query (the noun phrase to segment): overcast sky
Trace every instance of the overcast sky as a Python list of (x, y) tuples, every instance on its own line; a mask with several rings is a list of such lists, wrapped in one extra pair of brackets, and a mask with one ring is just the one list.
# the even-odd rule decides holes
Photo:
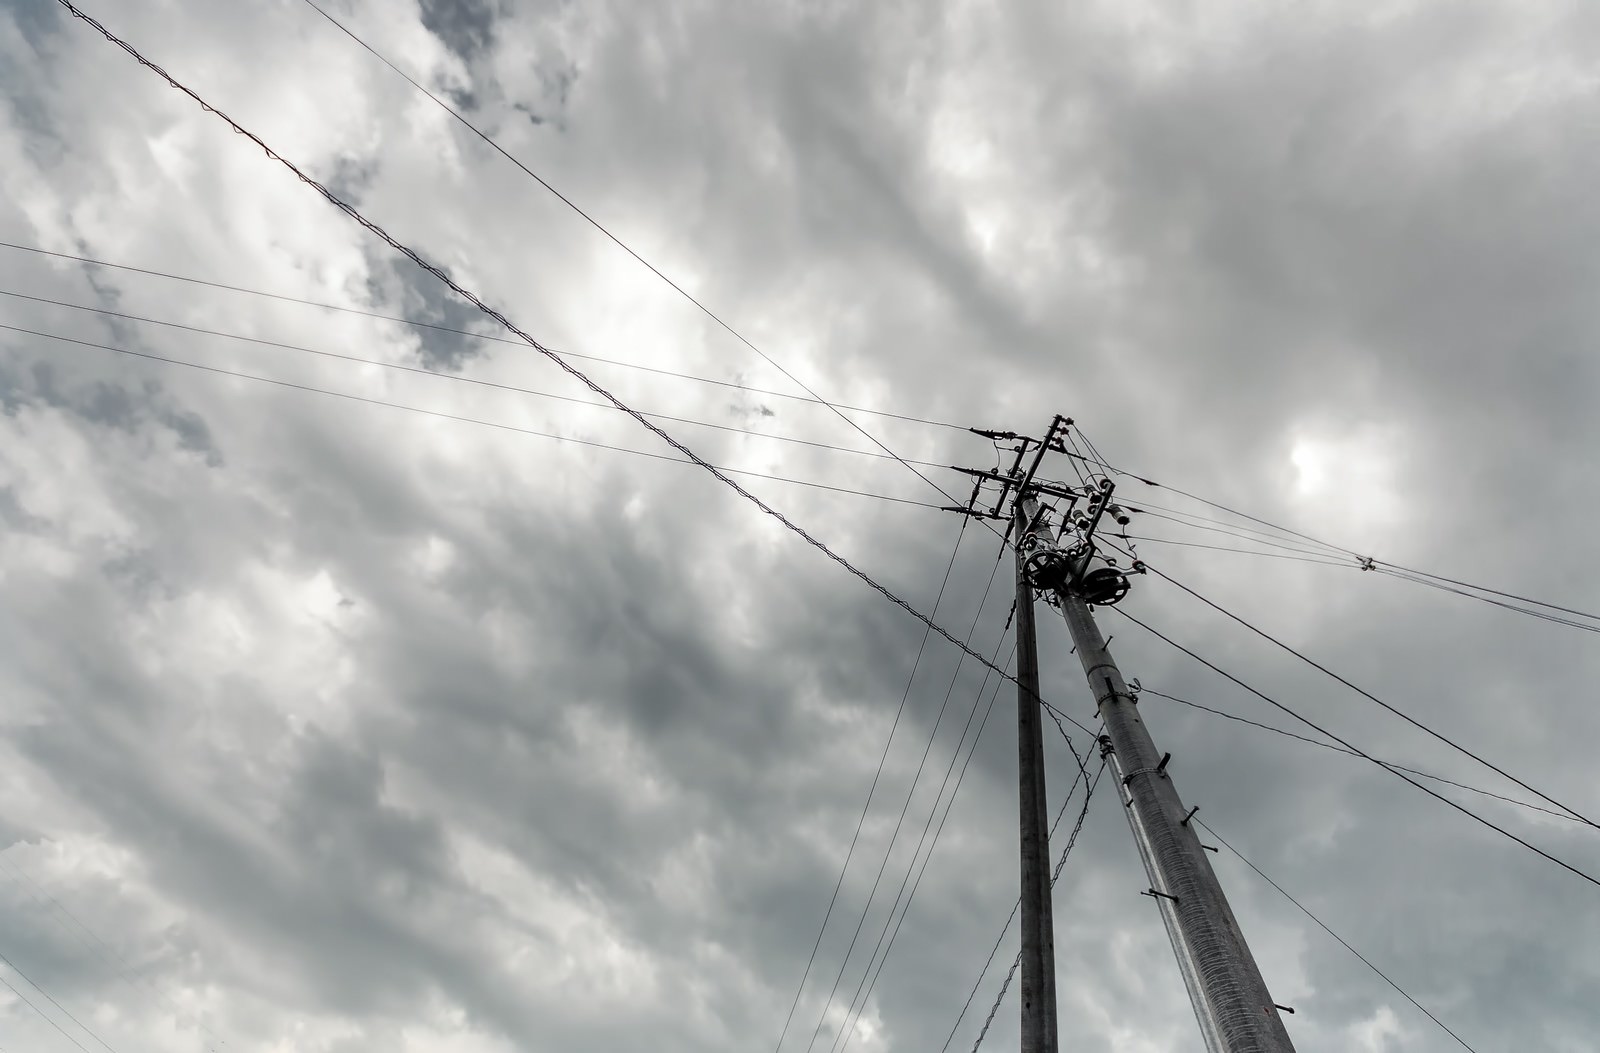
[[(0, 1049), (304, 1053), (761, 1053), (776, 1047), (922, 640), (924, 626), (700, 470), (682, 465), (0, 330), (0, 947)], [(1065, 413), (1119, 466), (1377, 557), (1587, 610), (1600, 606), (1599, 473), (1600, 7), (1564, 2), (629, 4), (488, 0), (329, 0), (331, 11), (826, 399), (933, 421), (1032, 432)], [(939, 493), (896, 462), (771, 437), (881, 452), (763, 359), (299, 0), (84, 0), (86, 11), (467, 286), (641, 410), (713, 462), (744, 470), (749, 488), (911, 603), (932, 613), (960, 526)], [(1141, 706), (1184, 797), (1225, 837), (1478, 1050), (1593, 1050), (1600, 1027), (1600, 890), (1365, 763), (1147, 696)], [(264, 155), (49, 0), (0, 0), (0, 241), (503, 336)], [(1150, 561), (1567, 805), (1595, 816), (1600, 646), (1592, 635), (1355, 568), (1144, 543)], [(363, 364), (0, 295), (0, 324), (654, 455), (672, 451), (623, 414), (467, 380), (594, 400), (533, 350), (0, 247), (0, 290), (371, 360)], [(846, 1035), (855, 1053), (923, 1053), (943, 1046), (1016, 896), (1014, 696), (1001, 690), (881, 976)], [(1055, 893), (1062, 1050), (1198, 1051), (1200, 1037), (1111, 784), (1103, 783)], [(923, 653), (846, 878), (782, 1050), (833, 1049), (867, 962), (954, 755), (986, 672), (936, 636)], [(1214, 861), (1300, 1051), (1449, 1051), (1455, 1042), (1225, 850)], [(1374, 754), (1506, 795), (1529, 795), (1154, 578), (1142, 578), (1126, 609)], [(976, 524), (962, 535), (936, 620), (1003, 663), (1010, 572)], [(1109, 611), (1101, 620), (1126, 673), (1150, 687), (1283, 727), (1289, 719)], [(1443, 792), (1574, 865), (1600, 875), (1596, 830), (1446, 786)], [(993, 465), (990, 443), (956, 429), (853, 411), (857, 424), (900, 455), (940, 464)], [(1046, 697), (1087, 723), (1093, 707), (1058, 617), (1039, 608)], [(969, 1049), (1017, 945), (1013, 927), (949, 1048)], [(844, 956), (945, 698), (949, 700), (854, 953)], [(1143, 535), (1256, 549), (1257, 543), (1141, 520)], [(1054, 803), (1076, 770), (1054, 730), (1046, 748)], [(1215, 510), (1125, 481), (1126, 497), (1222, 518)], [(1016, 1047), (1015, 989), (984, 1048)], [(925, 466), (932, 481), (964, 498), (964, 478)]]

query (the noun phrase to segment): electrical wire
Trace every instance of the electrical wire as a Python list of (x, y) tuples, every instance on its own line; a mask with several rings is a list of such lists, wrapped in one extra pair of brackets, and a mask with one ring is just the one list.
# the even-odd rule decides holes
[[(421, 329), (456, 335), (487, 342), (524, 348), (524, 341), (374, 311), (270, 292), (183, 275), (43, 249), (39, 247), (0, 241), (0, 247), (78, 262), (86, 265), (117, 270), (379, 320)], [(705, 377), (642, 364), (570, 351), (562, 351), (563, 357), (601, 363), (704, 384), (739, 390), (765, 396), (818, 405), (830, 405), (820, 399), (758, 387), (738, 382)], [(849, 411), (968, 433), (966, 426), (888, 411), (839, 403), (833, 404)]]
[(57, 0), (58, 4), (167, 83), (255, 145), (345, 215), (430, 274), (463, 299), (521, 339), (598, 396), (634, 418), (645, 429), (873, 589), (965, 653), (996, 670), (990, 662), (930, 618), (734, 479), (610, 392), (562, 356), (517, 327), (505, 314), (494, 308), (352, 206), (235, 121), (73, 4), (72, 0)]
[[(869, 913), (915, 793), (922, 773), (933, 748), (942, 719), (953, 693), (954, 682), (962, 664), (962, 659), (959, 655), (956, 669), (929, 733), (928, 738), (908, 788), (906, 797), (889, 838), (867, 897), (829, 993), (823, 1002), (821, 1012), (807, 1047), (808, 1053), (815, 1046), (838, 988)], [(996, 555), (986, 587), (967, 633), (967, 641), (972, 640), (990, 594), (1000, 565), (1006, 551), (1003, 545)], [(1002, 641), (997, 641), (995, 650), (996, 658)], [(1000, 669), (992, 661), (988, 664), (995, 669)], [(894, 909), (892, 905), (889, 913), (891, 917)], [(957, 750), (958, 755), (960, 743), (958, 739)], [(975, 699), (973, 710), (978, 706)], [(967, 521), (972, 517), (962, 517)]]
[(1600, 825), (1581, 813), (1544, 793), (1479, 755), (1358, 686), (1329, 668), (1281, 641), (1158, 569), (1146, 563), (1146, 569), (1260, 637), (1354, 691), (1437, 740), (1486, 767), (1552, 805), (1568, 813), (1588, 825), (1600, 829)]
[[(0, 984), (2, 984), (20, 999), (26, 1005), (49, 1023), (75, 1046), (86, 1053), (89, 1053), (88, 1049), (71, 1034), (65, 1029), (52, 1017), (47, 1014), (36, 1004), (7, 980), (4, 976), (0, 976)], [(23, 977), (24, 981), (28, 978), (18, 971), (18, 975)], [(54, 1004), (54, 998), (50, 999)], [(34, 983), (28, 979), (30, 984)], [(37, 984), (34, 984), (35, 988), (37, 989)], [(93, 1036), (93, 1031), (89, 1033)], [(80, 1023), (78, 1026), (83, 1027)], [(71, 1014), (67, 1014), (70, 1018)], [(75, 1019), (73, 1023), (77, 1023)], [(97, 1040), (99, 1036), (95, 1036)], [(48, 994), (45, 995), (48, 999)], [(105, 1048), (110, 1049), (110, 1047)]]
[[(1262, 540), (1289, 541), (1285, 528), (1277, 527), (1267, 530), (1152, 503), (1141, 500), (1136, 503), (1139, 510), (1150, 512), (1162, 512), (1181, 518), (1189, 525), (1205, 524), (1235, 530)], [(1347, 562), (1352, 556), (1347, 551), (1323, 542), (1311, 542), (1319, 547), (1311, 551), (1324, 552)], [(1128, 502), (1120, 502), (1126, 508)]]
[[(161, 326), (186, 332), (286, 350), (477, 386), (571, 403), (576, 405), (609, 410), (615, 410), (613, 405), (526, 387), (396, 362), (364, 357), (116, 311), (107, 308), (62, 301), (9, 290), (0, 289), (0, 295), (135, 322)], [(656, 420), (691, 425), (876, 459), (891, 459), (885, 454), (735, 426), (641, 410), (643, 416)], [(915, 461), (931, 467), (945, 467), (935, 462)]]
[(1398, 571), (1387, 565), (1375, 565), (1373, 569), (1383, 574), (1449, 593), (1475, 600), (1542, 620), (1575, 628), (1583, 631), (1600, 633), (1600, 623), (1581, 622), (1544, 611), (1509, 603), (1491, 596), (1480, 595), (1413, 573)]
[[(1053, 890), (1068, 857), (1085, 822), (1090, 801), (1094, 791), (1107, 766), (1107, 762), (1103, 759), (1100, 767), (1097, 771), (1094, 781), (1090, 784), (1073, 830), (1053, 872), (1050, 886)], [(977, 1053), (988, 1033), (1020, 966), (1022, 954), (1019, 950), (978, 1034), (971, 1049), (971, 1053)], [(1018, 908), (1014, 907), (1012, 917), (1016, 914)], [(994, 957), (991, 951), (990, 963)], [(949, 1038), (944, 1048), (948, 1048)], [(960, 1021), (958, 1017), (957, 1028)], [(1010, 923), (1008, 919), (1007, 929)]]
[(1600, 888), (1600, 879), (1551, 854), (1457, 802), (1416, 781), (1413, 777), (1378, 760), (1279, 701), (1265, 694), (1139, 619), (1118, 605), (1110, 609), (1240, 687), (1262, 699), (1296, 720), (1349, 749), (1356, 755), (1373, 763), (1439, 801), (1593, 885)]
[[(1600, 614), (1585, 611), (1445, 576), (1366, 556), (1356, 551), (1274, 523), (1178, 488), (1163, 484), (1108, 464), (1096, 454), (1095, 459), (1081, 458), (1087, 463), (1095, 464), (1113, 473), (1151, 487), (1164, 489), (1218, 510), (1328, 549), (1350, 556), (1366, 569), (1399, 571), (1470, 590), (1534, 605), (1554, 611), (1600, 622)], [(1468, 597), (1485, 601), (1483, 596)], [(1068, 453), (1069, 457), (1082, 456)]]
[[(170, 1008), (176, 1008), (169, 993), (160, 989), (145, 976), (133, 972), (126, 958), (21, 867), (0, 854), (0, 866), (27, 884), (28, 894), (63, 932), (73, 932), (78, 943), (96, 956), (109, 968), (131, 986), (142, 986), (150, 995), (167, 1003)], [(197, 1018), (192, 1022), (215, 1042), (226, 1044), (204, 1021)], [(66, 926), (61, 917), (69, 919), (77, 928), (75, 932)], [(118, 961), (113, 961), (110, 955), (115, 955)]]
[(652, 264), (564, 194), (501, 146), (460, 112), (408, 74), (387, 57), (312, 0), (303, 1), (356, 43), (390, 68), (485, 143), (562, 202), (740, 342), (811, 397), (819, 400), (856, 431), (940, 493), (953, 504), (959, 503), (956, 498), (870, 433), (835, 405), (823, 399), (819, 394), (681, 286)]
[[(957, 1031), (979, 989), (984, 978), (1020, 909), (1020, 898), (1014, 903), (1009, 915), (988, 955), (984, 966), (974, 983), (956, 1020), (939, 1053), (947, 1053)], [(1077, 784), (1079, 776), (1075, 776), (1073, 783), (1064, 797), (1049, 832), (1049, 837), (1053, 838), (1063, 818)], [(1086, 777), (1086, 769), (1083, 762), (1093, 748), (1092, 743), (1085, 751), (1084, 756), (1081, 760), (1074, 751), (1073, 757), (1085, 779), (1085, 784), (1090, 785)], [(1052, 890), (1064, 864), (1065, 851), (1057, 864), (1052, 879)], [(1081, 827), (1082, 819), (1080, 815), (1079, 825), (1075, 826), (1073, 836), (1069, 841), (1068, 851), (1070, 851), (1070, 841), (1075, 839), (1077, 830)], [(1088, 793), (1092, 797), (1092, 784)], [(1083, 814), (1086, 815), (1087, 798)]]
[[(1141, 506), (1126, 502), (1118, 502), (1129, 513), (1145, 515), (1195, 529), (1228, 536), (1307, 556), (1326, 557), (1331, 554), (1326, 550), (1309, 548), (1303, 545), (1254, 536), (1219, 527), (1187, 522), (1173, 516), (1151, 510), (1148, 506)], [(1348, 558), (1343, 561), (1348, 564)]]
[[(847, 1048), (854, 1035), (852, 1014), (857, 1022), (869, 1002), (873, 991), (891, 952), (922, 879), (926, 872), (967, 770), (992, 711), (1002, 683), (996, 681), (988, 703), (968, 751), (937, 827), (933, 832), (932, 842), (922, 860), (920, 869), (916, 868), (923, 841), (927, 838), (929, 826), (938, 808), (945, 787), (956, 762), (961, 757), (961, 748), (989, 681), (987, 670), (985, 676), (977, 691), (967, 724), (964, 728), (938, 793), (916, 850), (906, 876), (909, 880), (913, 870), (917, 871), (915, 881), (910, 884), (910, 891), (905, 896), (905, 904), (896, 921), (894, 911), (900, 904), (900, 895), (906, 892), (906, 881), (903, 880), (895, 901), (885, 922), (885, 931), (888, 937), (886, 946), (884, 946), (884, 933), (880, 933), (879, 942), (869, 960), (868, 966), (847, 1010), (844, 1024), (839, 1030), (830, 1049), (836, 1049), (841, 1053)], [(894, 922), (893, 930), (889, 931), (889, 922)], [(878, 950), (882, 947), (882, 957), (878, 959)], [(1015, 643), (1010, 657), (1015, 657)], [(872, 967), (876, 958), (876, 970)], [(1004, 641), (1004, 633), (1000, 642)]]
[(1298, 900), (1245, 856), (1210, 825), (1194, 816), (1193, 821), (1224, 846), (1262, 879), (1288, 900), (1318, 926), (1354, 955), (1366, 966), (1470, 1053), (1477, 1053), (1470, 1045), (1432, 1012), (1426, 1008), (1358, 950), (1324, 923)]
[(1345, 568), (1352, 566), (1348, 562), (1320, 559), (1292, 554), (1214, 545), (1143, 535), (1134, 535), (1123, 533), (1115, 536), (1128, 541), (1149, 542), (1192, 548), (1253, 555), (1262, 557), (1282, 559), (1319, 565)]
[[(869, 788), (868, 794), (854, 831), (805, 968), (775, 1048), (775, 1053), (780, 1051), (817, 955), (820, 944), (834, 909), (845, 877), (887, 760), (894, 737), (904, 711), (930, 635), (930, 630), (925, 627), (916, 655)], [(970, 517), (962, 517), (962, 523), (933, 606), (935, 615), (947, 588)]]
[[(1349, 756), (1360, 756), (1337, 744), (1313, 738), (1175, 696), (1147, 687), (1142, 687), (1137, 693), (1141, 698), (1147, 695), (1161, 698), (1197, 710)], [(1388, 761), (1380, 761), (1383, 765), (1426, 779), (1472, 792), (1510, 804), (1549, 815), (1567, 821), (1581, 824), (1581, 820), (1565, 813), (1530, 802), (1510, 797), (1485, 789)]]
[[(0, 324), (1, 329), (116, 353), (169, 365), (180, 366), (240, 379), (486, 427), (673, 463), (688, 464), (697, 463), (682, 458), (508, 424), (272, 378), (230, 369), (4, 324)], [(917, 507), (939, 510), (940, 506), (920, 501), (750, 470), (719, 466), (717, 470), (728, 474), (759, 478)]]

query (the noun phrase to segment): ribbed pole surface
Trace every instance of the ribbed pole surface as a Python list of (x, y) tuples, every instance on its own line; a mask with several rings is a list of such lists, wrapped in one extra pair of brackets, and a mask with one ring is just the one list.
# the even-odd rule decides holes
[(1075, 592), (1059, 591), (1063, 612), (1110, 740), (1133, 830), (1169, 931), (1208, 1049), (1215, 1053), (1293, 1053), (1292, 1043), (1217, 879), (1192, 827), (1184, 824), (1186, 811), (1168, 774), (1158, 770), (1161, 758), (1086, 604)]

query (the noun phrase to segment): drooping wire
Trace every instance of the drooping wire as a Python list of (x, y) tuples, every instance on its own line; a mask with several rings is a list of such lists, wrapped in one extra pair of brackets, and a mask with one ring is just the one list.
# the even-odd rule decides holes
[[(1310, 737), (1282, 728), (1260, 722), (1144, 686), (1137, 693), (1141, 698), (1147, 695), (1164, 699), (1190, 708), (1349, 756), (1360, 756), (1352, 751), (1334, 743)], [(1505, 803), (1536, 811), (1567, 821), (1581, 824), (1581, 820), (1565, 813), (1534, 803), (1510, 797), (1485, 789), (1388, 761), (1379, 761), (1384, 765), (1416, 776), (1492, 798)]]
[[(892, 931), (888, 931), (888, 940), (885, 946), (884, 937), (880, 932), (879, 944), (882, 948), (882, 958), (877, 958), (879, 947), (875, 946), (873, 958), (869, 958), (868, 968), (861, 979), (865, 989), (859, 984), (846, 1015), (844, 1023), (836, 1034), (830, 1049), (837, 1049), (840, 1053), (844, 1053), (854, 1036), (854, 1025), (869, 1003), (871, 995), (893, 948), (937, 845), (979, 741), (994, 707), (1002, 682), (996, 681), (989, 697), (989, 701), (956, 779), (955, 785), (947, 802), (937, 828), (933, 832), (932, 841), (926, 854), (922, 856), (921, 868), (917, 870), (917, 859), (923, 841), (919, 839), (918, 849), (913, 855), (912, 864), (906, 873), (909, 879), (912, 870), (916, 870), (916, 877), (905, 897), (905, 903), (896, 921), (893, 910), (899, 905), (899, 893), (885, 925), (886, 932), (890, 921), (894, 922)], [(961, 748), (967, 731), (989, 681), (987, 670), (974, 700), (974, 705), (968, 719), (968, 727), (964, 728), (951, 762), (951, 769), (960, 757)], [(944, 788), (943, 782), (934, 802), (934, 810), (930, 812), (929, 823), (937, 812)], [(903, 881), (899, 892), (904, 893), (907, 884)], [(945, 784), (949, 780), (950, 769), (946, 769)], [(1015, 657), (1015, 644), (1013, 644), (1010, 660)], [(922, 838), (927, 838), (927, 826), (925, 825)], [(1003, 632), (1000, 644), (1006, 638)], [(876, 970), (872, 966), (876, 957)], [(996, 655), (999, 647), (997, 643)]]
[[(906, 797), (895, 823), (870, 889), (830, 990), (822, 1005), (818, 1020), (807, 1046), (808, 1053), (815, 1045), (826, 1020), (834, 998), (867, 918), (889, 861), (900, 831), (913, 799), (922, 773), (933, 748), (942, 719), (953, 693), (955, 678), (959, 673), (962, 661), (959, 655), (956, 669), (929, 733), (927, 741), (907, 791)], [(986, 587), (967, 633), (967, 641), (971, 640), (976, 630), (1006, 551), (1003, 544), (996, 555)], [(997, 657), (1000, 644), (997, 640), (995, 651)], [(888, 914), (892, 918), (894, 905)], [(967, 721), (970, 727), (971, 713)], [(978, 706), (975, 699), (973, 710)], [(928, 833), (925, 825), (924, 836)], [(964, 521), (972, 518), (964, 516)], [(870, 958), (867, 971), (870, 971)], [(957, 756), (960, 743), (958, 739)], [(883, 938), (880, 934), (880, 945)], [(935, 808), (938, 799), (936, 795)], [(916, 857), (914, 852), (913, 863)]]
[[(1189, 522), (1171, 515), (1155, 511), (1149, 507), (1128, 502), (1120, 502), (1121, 506), (1130, 513), (1144, 515), (1194, 529), (1233, 537), (1282, 550), (1307, 556), (1326, 557), (1336, 554), (1325, 549), (1311, 548), (1301, 544), (1257, 536), (1215, 526)], [(1350, 558), (1345, 558), (1344, 563), (1351, 564)]]
[[(821, 941), (836, 904), (845, 877), (886, 763), (895, 734), (904, 711), (929, 638), (930, 630), (925, 627), (916, 655), (869, 788), (868, 794), (854, 831), (807, 962), (773, 1053), (779, 1053), (815, 961)], [(948, 586), (970, 517), (964, 516), (933, 606), (936, 613)]]
[[(117, 270), (342, 313), (494, 343), (525, 347), (521, 340), (477, 332), (370, 310), (264, 291), (210, 280), (44, 249), (0, 240), (0, 247), (72, 261), (91, 266)], [(563, 357), (606, 364), (704, 384), (739, 390), (759, 395), (818, 405), (829, 405), (821, 399), (763, 388), (733, 381), (705, 377), (643, 364), (564, 350)], [(883, 410), (834, 402), (837, 407), (849, 411), (968, 433), (962, 425)]]
[(481, 140), (549, 192), (741, 343), (811, 397), (818, 400), (852, 428), (954, 504), (959, 502), (956, 498), (870, 433), (833, 403), (829, 402), (694, 296), (652, 264), (564, 194), (504, 148), (450, 104), (413, 78), (387, 57), (312, 0), (303, 1), (356, 43), (390, 68)]
[[(1224, 528), (1252, 536), (1256, 539), (1283, 542), (1292, 539), (1286, 528), (1274, 527), (1269, 530), (1229, 521), (1139, 500), (1136, 504), (1137, 510), (1147, 512), (1159, 512), (1181, 518), (1188, 526), (1201, 524)], [(1307, 542), (1296, 538), (1297, 543), (1314, 545), (1313, 550), (1348, 562), (1354, 556), (1345, 550), (1323, 542)], [(1126, 509), (1133, 502), (1121, 502)]]
[(262, 149), (270, 160), (276, 161), (344, 214), (431, 275), (463, 299), (515, 335), (597, 395), (631, 417), (657, 437), (901, 609), (928, 626), (941, 637), (968, 655), (995, 669), (990, 662), (930, 618), (734, 479), (638, 412), (555, 351), (533, 338), (508, 318), (395, 237), (269, 146), (260, 138), (215, 107), (68, 0), (56, 0), (65, 9), (203, 109)]
[(1600, 879), (1534, 845), (1528, 841), (1425, 785), (1406, 773), (1387, 765), (1281, 702), (1255, 688), (1131, 614), (1119, 605), (1110, 609), (1245, 690), (1255, 695), (1296, 720), (1348, 749), (1439, 801), (1593, 885), (1600, 888)]
[[(126, 958), (25, 870), (0, 853), (0, 866), (28, 885), (27, 893), (63, 932), (73, 932), (79, 944), (92, 953), (128, 984), (141, 986), (154, 997), (168, 1003), (169, 1007), (175, 1008), (170, 993), (161, 990), (145, 976), (133, 972)], [(226, 1040), (222, 1039), (202, 1020), (197, 1018), (192, 1022), (211, 1039), (210, 1049), (215, 1050), (216, 1044), (227, 1045)], [(61, 918), (69, 919), (77, 930), (68, 928)]]
[(1126, 541), (1148, 542), (1190, 548), (1245, 554), (1269, 558), (1274, 558), (1319, 565), (1347, 568), (1353, 566), (1347, 561), (1340, 561), (1321, 559), (1284, 552), (1271, 552), (1251, 549), (1222, 546), (1145, 535), (1123, 534), (1116, 535)]
[[(1107, 471), (1151, 487), (1164, 489), (1210, 507), (1311, 543), (1353, 557), (1363, 568), (1390, 572), (1399, 571), (1471, 590), (1538, 606), (1554, 611), (1600, 622), (1600, 614), (1585, 611), (1417, 569), (1367, 556), (1357, 551), (1269, 521), (1176, 487), (1161, 483), (1109, 464), (1097, 455), (1094, 459), (1082, 458), (1085, 462), (1101, 466)], [(1069, 457), (1082, 456), (1068, 453)], [(1482, 600), (1483, 596), (1470, 596)]]
[[(235, 378), (466, 423), (672, 463), (696, 464), (686, 459), (508, 424), (292, 382), (212, 365), (188, 361), (4, 324), (0, 324), (0, 329), (112, 352), (164, 364), (189, 368)], [(732, 475), (760, 478), (894, 503), (938, 510), (940, 506), (920, 501), (750, 470), (718, 466), (719, 471)]]
[(1552, 805), (1568, 813), (1588, 825), (1600, 829), (1600, 825), (1581, 813), (1537, 789), (1493, 763), (1374, 695), (1312, 658), (1285, 643), (1146, 562), (1147, 571), (1166, 581), (1260, 637), (1376, 704), (1437, 740), (1495, 772)]
[[(984, 965), (973, 985), (958, 1016), (941, 1048), (940, 1053), (948, 1053), (949, 1048), (961, 1023), (964, 1019), (996, 955), (1020, 909), (1020, 897), (1013, 904), (1009, 915), (987, 957)], [(1084, 764), (1095, 744), (1091, 743), (1086, 749), (1082, 758), (1079, 758), (1075, 750), (1071, 750), (1074, 759), (1080, 771), (1080, 776), (1075, 776), (1073, 783), (1064, 797), (1048, 834), (1048, 839), (1053, 839), (1070, 803), (1079, 778), (1083, 776), (1086, 786), (1090, 786), (1088, 796), (1092, 796), (1093, 785), (1098, 785), (1098, 774), (1094, 784), (1090, 784), (1086, 777), (1087, 773)], [(1052, 890), (1065, 862), (1066, 852), (1064, 851), (1055, 868), (1052, 878)], [(1077, 828), (1081, 828), (1082, 816), (1086, 815), (1087, 797), (1083, 811), (1066, 850), (1070, 851), (1071, 842), (1075, 840)], [(1008, 988), (1011, 982), (1009, 977), (1004, 985)], [(1071, 738), (1065, 738), (1070, 747)], [(990, 1016), (991, 1020), (995, 1010), (991, 1010)]]
[(1478, 594), (1441, 582), (1448, 579), (1434, 579), (1414, 573), (1395, 570), (1390, 565), (1375, 564), (1373, 569), (1383, 574), (1481, 602), (1546, 621), (1590, 632), (1600, 633), (1600, 622), (1582, 622), (1545, 611), (1522, 606), (1489, 596)]
[(1369, 959), (1315, 915), (1298, 900), (1236, 848), (1211, 826), (1196, 816), (1192, 820), (1213, 837), (1324, 931), (1354, 955), (1373, 972), (1470, 1053), (1477, 1052), (1453, 1030), (1400, 986)]
[[(591, 401), (571, 396), (419, 366), (337, 352), (127, 313), (96, 306), (72, 303), (8, 290), (0, 289), (0, 295), (135, 322), (160, 326), (200, 335), (215, 337), (397, 371), (427, 376), (455, 382), (608, 410), (616, 409), (608, 403)], [(691, 425), (870, 458), (890, 460), (889, 455), (790, 436), (770, 433), (754, 429), (641, 410), (642, 415), (655, 420)], [(915, 461), (931, 467), (943, 467), (936, 462)]]
[[(1090, 783), (1073, 830), (1058, 860), (1051, 879), (1052, 891), (1059, 878), (1060, 874), (1084, 824), (1092, 794), (1107, 766), (1107, 762), (1103, 759), (1092, 783)], [(971, 1053), (977, 1053), (987, 1035), (1021, 964), (1021, 954), (1019, 950), (971, 1048)], [(1017, 911), (1013, 908), (1013, 918)]]
[[(46, 1021), (80, 1050), (89, 1053), (88, 1049), (70, 1033), (53, 1017), (46, 1013), (36, 1004), (7, 980), (4, 976), (0, 976), (0, 982), (26, 1005)], [(46, 992), (13, 965), (12, 969), (27, 982), (42, 993), (77, 1025), (101, 1043), (108, 1050), (112, 1050), (98, 1036), (79, 1022)]]

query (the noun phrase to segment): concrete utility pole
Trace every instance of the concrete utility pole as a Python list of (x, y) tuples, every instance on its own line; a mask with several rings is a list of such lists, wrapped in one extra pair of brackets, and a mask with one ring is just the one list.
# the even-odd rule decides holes
[[(1019, 812), (1021, 835), (1022, 1053), (1057, 1053), (1057, 1031), (1044, 775), (1034, 601), (1036, 589), (1061, 608), (1104, 724), (1100, 746), (1119, 782), (1126, 815), (1150, 883), (1147, 894), (1158, 904), (1209, 1053), (1294, 1053), (1291, 1041), (1201, 844), (1166, 769), (1169, 756), (1158, 752), (1091, 613), (1092, 605), (1114, 605), (1128, 593), (1129, 580), (1112, 559), (1098, 557), (1094, 537), (1103, 515), (1127, 524), (1127, 513), (1112, 503), (1114, 485), (1109, 477), (1092, 473), (1103, 462), (1066, 448), (1073, 420), (1057, 415), (1042, 439), (978, 428), (969, 430), (996, 443), (1015, 442), (1010, 470), (956, 468), (977, 480), (967, 505), (947, 510), (979, 518), (1007, 521), (1017, 557)], [(1050, 451), (1073, 457), (1091, 470), (1090, 480), (1075, 486), (1038, 477), (1039, 468)], [(1056, 502), (1063, 520), (1056, 529), (1039, 505), (1041, 495)], [(985, 485), (999, 484), (992, 509), (979, 506)]]
[[(1127, 817), (1151, 884), (1148, 894), (1159, 906), (1209, 1053), (1293, 1053), (1293, 1045), (1202, 846), (1166, 769), (1170, 756), (1159, 753), (1093, 617), (1085, 595), (1085, 576), (1094, 549), (1088, 545), (1054, 590), (1103, 721), (1113, 774), (1118, 778)], [(1033, 523), (1037, 503), (1026, 492), (1016, 501)], [(1096, 517), (1110, 502), (1109, 483), (1098, 504)], [(1033, 551), (1052, 543), (1036, 533)]]
[[(1021, 969), (1021, 1053), (1058, 1053), (1048, 824), (1033, 590), (1028, 577), (1023, 547), (1016, 547), (1016, 610), (1019, 782)], [(1027, 524), (1022, 520), (1023, 502), (1016, 502), (1016, 537), (1023, 537)]]

